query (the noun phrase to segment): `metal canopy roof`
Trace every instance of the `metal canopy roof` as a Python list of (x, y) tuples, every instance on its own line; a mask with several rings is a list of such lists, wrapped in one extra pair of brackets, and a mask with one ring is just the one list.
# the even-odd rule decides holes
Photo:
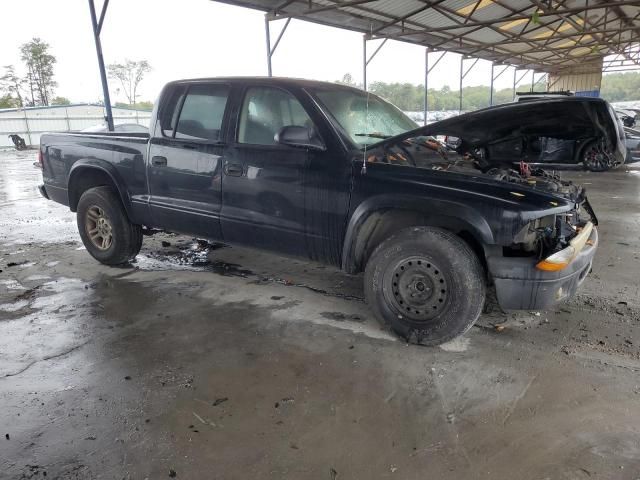
[(602, 58), (607, 55), (617, 55), (623, 66), (640, 66), (640, 1), (616, 0), (329, 0), (213, 0), (268, 12), (268, 19), (293, 18), (364, 33), (369, 39), (388, 38), (424, 46), (434, 50), (450, 51), (499, 63), (546, 72), (602, 70)]

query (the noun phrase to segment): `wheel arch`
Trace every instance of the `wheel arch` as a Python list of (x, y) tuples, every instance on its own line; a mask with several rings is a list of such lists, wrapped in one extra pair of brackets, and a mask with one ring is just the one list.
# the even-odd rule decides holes
[(74, 164), (69, 174), (68, 188), (69, 206), (72, 212), (76, 212), (79, 200), (83, 193), (90, 188), (101, 186), (111, 186), (117, 193), (128, 217), (131, 221), (132, 215), (131, 203), (124, 184), (115, 168), (111, 165), (107, 163), (93, 160), (84, 161), (80, 160)]
[(478, 256), (486, 271), (486, 262), (483, 245), (494, 244), (493, 232), (484, 217), (469, 206), (449, 201), (402, 196), (393, 196), (371, 199), (358, 206), (351, 217), (348, 225), (343, 248), (342, 269), (349, 273), (357, 273), (363, 271), (367, 260), (377, 245), (399, 230), (413, 226), (425, 226), (441, 228), (456, 234), (466, 242)]

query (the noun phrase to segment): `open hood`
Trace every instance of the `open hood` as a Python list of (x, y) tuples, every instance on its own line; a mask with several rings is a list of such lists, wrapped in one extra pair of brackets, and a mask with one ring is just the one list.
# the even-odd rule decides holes
[(568, 140), (603, 139), (616, 156), (625, 155), (624, 140), (624, 133), (612, 109), (606, 101), (597, 98), (579, 97), (565, 97), (563, 98), (542, 99), (523, 102), (511, 103), (479, 110), (430, 124), (385, 140), (377, 145), (392, 144), (404, 139), (419, 136), (442, 135), (461, 138), (466, 147), (481, 147), (511, 139), (527, 137), (543, 137)]

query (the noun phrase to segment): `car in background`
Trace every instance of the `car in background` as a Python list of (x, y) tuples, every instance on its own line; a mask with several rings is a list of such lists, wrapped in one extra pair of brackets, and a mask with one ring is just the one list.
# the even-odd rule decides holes
[(635, 111), (623, 109), (616, 109), (616, 113), (618, 117), (626, 128), (633, 128), (636, 124), (636, 118), (637, 114)]
[[(601, 136), (594, 131), (594, 136), (581, 135), (576, 131), (573, 135), (575, 139), (568, 138), (566, 133), (555, 132), (548, 128), (548, 134), (537, 136), (530, 133), (522, 135), (522, 143), (518, 147), (522, 153), (521, 159), (532, 166), (549, 168), (554, 169), (581, 168), (592, 171), (605, 171), (618, 166), (625, 162), (620, 157), (616, 158), (611, 154), (612, 150), (601, 143)], [(578, 97), (571, 91), (559, 91), (557, 92), (525, 92), (517, 93), (516, 102), (534, 102), (544, 100), (570, 101)], [(624, 125), (620, 117), (608, 103), (608, 116), (615, 120), (616, 135), (621, 143), (625, 143)], [(567, 119), (569, 125), (575, 126), (580, 121), (584, 122), (585, 118), (579, 119), (585, 112), (575, 110), (575, 122), (571, 119)]]
[[(123, 123), (114, 125), (114, 132), (127, 133), (149, 133), (148, 127), (135, 123)], [(105, 133), (109, 131), (107, 125), (101, 124), (95, 126), (89, 127), (82, 130), (80, 132), (93, 133)]]
[(544, 92), (516, 92), (516, 101), (518, 102), (534, 100), (541, 99), (560, 98), (567, 97), (572, 97), (576, 95), (570, 91), (554, 91), (552, 92), (546, 91)]
[(625, 144), (627, 148), (627, 156), (626, 163), (632, 163), (640, 161), (640, 131), (632, 128), (625, 127), (624, 130), (626, 139)]

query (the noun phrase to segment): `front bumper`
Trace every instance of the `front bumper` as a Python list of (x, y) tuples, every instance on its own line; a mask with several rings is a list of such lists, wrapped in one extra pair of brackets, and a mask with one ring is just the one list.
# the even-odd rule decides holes
[(561, 271), (551, 272), (535, 269), (536, 259), (517, 257), (490, 256), (486, 259), (495, 284), (498, 303), (504, 309), (541, 310), (546, 309), (574, 295), (590, 271), (598, 242), (598, 235), (597, 230), (594, 226), (587, 244), (571, 263)]

